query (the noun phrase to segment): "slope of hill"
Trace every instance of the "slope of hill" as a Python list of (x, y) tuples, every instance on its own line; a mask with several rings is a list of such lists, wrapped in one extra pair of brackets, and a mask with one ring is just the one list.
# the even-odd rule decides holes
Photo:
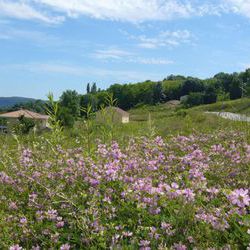
[(0, 108), (12, 107), (13, 106), (20, 103), (24, 103), (33, 102), (37, 100), (32, 98), (18, 97), (0, 97)]
[(220, 111), (228, 112), (237, 113), (241, 114), (250, 115), (250, 98), (241, 98), (241, 99), (219, 102), (211, 104), (198, 106), (193, 108), (193, 110), (205, 111), (209, 111), (222, 112)]

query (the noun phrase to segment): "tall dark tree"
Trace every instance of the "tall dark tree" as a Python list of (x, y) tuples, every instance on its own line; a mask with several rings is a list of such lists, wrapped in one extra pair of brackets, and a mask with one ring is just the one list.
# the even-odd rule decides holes
[(95, 94), (97, 92), (97, 88), (96, 83), (93, 83), (91, 89), (90, 93), (91, 92), (93, 94)]
[(242, 96), (242, 92), (241, 85), (242, 87), (242, 82), (237, 75), (234, 75), (232, 81), (230, 85), (230, 89), (229, 91), (230, 95), (230, 99), (234, 100), (235, 99), (241, 98)]
[(89, 92), (90, 94), (90, 84), (88, 82), (86, 90), (88, 95)]

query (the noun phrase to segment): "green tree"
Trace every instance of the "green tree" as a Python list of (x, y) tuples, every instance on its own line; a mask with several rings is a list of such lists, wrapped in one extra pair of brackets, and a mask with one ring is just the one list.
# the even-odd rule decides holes
[(217, 100), (217, 96), (215, 88), (212, 86), (207, 86), (205, 90), (204, 97), (204, 104), (206, 104), (215, 103)]
[(88, 95), (89, 92), (90, 94), (90, 84), (88, 82), (86, 90)]
[(60, 107), (58, 113), (58, 119), (60, 120), (60, 124), (64, 127), (72, 128), (74, 125), (76, 119), (75, 118), (71, 113), (70, 109), (66, 107)]
[(63, 93), (61, 97), (59, 102), (60, 106), (66, 108), (68, 113), (73, 117), (76, 118), (80, 115), (80, 97), (76, 91), (68, 90), (64, 92)]
[(80, 98), (80, 103), (81, 111), (80, 115), (82, 116), (86, 116), (85, 115), (82, 111), (82, 109), (86, 109), (89, 105), (91, 106), (93, 111), (96, 111), (98, 108), (98, 96), (93, 94), (85, 94), (87, 95), (82, 95)]
[(166, 79), (163, 80), (175, 81), (178, 80), (184, 80), (187, 78), (185, 76), (179, 75), (174, 75), (173, 74), (169, 75)]
[(239, 75), (234, 75), (232, 81), (230, 85), (230, 99), (234, 100), (235, 99), (241, 98), (242, 94), (242, 92), (241, 88), (242, 82), (238, 76)]
[(120, 108), (124, 109), (128, 109), (132, 107), (133, 107), (133, 94), (131, 86), (127, 84), (123, 85), (119, 84), (113, 84), (115, 85), (111, 85), (108, 90), (108, 93), (111, 93), (114, 99), (117, 99), (117, 104)]
[(184, 105), (187, 107), (191, 107), (203, 104), (204, 102), (204, 94), (201, 92), (194, 92), (196, 93), (191, 93), (186, 97), (188, 98), (184, 101)]
[(93, 94), (95, 94), (97, 92), (97, 88), (96, 83), (93, 83), (91, 89), (90, 93), (91, 92)]
[(240, 75), (239, 76), (242, 82), (241, 87), (242, 93), (242, 97), (246, 96), (249, 97), (250, 95), (250, 68), (248, 69), (245, 70), (247, 71), (240, 73)]
[(189, 78), (183, 82), (181, 89), (181, 94), (182, 96), (187, 95), (190, 93), (195, 92), (200, 92), (204, 91), (204, 86), (201, 80), (196, 78)]
[(31, 130), (32, 129), (35, 127), (35, 123), (34, 120), (27, 118), (23, 116), (21, 116), (18, 118), (19, 122), (17, 129), (21, 134), (28, 134)]
[(165, 102), (164, 101), (165, 99), (165, 95), (163, 89), (162, 82), (160, 82), (156, 83), (153, 87), (153, 102), (154, 104), (159, 103)]
[(218, 85), (225, 91), (223, 92), (230, 92), (230, 86), (232, 82), (232, 76), (233, 75), (229, 74), (223, 72), (221, 72), (217, 74), (213, 77), (218, 81)]

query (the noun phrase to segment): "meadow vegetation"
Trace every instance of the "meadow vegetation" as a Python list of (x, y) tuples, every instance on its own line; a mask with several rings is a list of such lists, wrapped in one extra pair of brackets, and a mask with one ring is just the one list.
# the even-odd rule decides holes
[[(18, 250), (23, 249), (139, 249), (145, 250), (154, 249), (246, 249), (250, 247), (249, 183), (250, 177), (250, 124), (245, 122), (235, 122), (204, 113), (206, 108), (217, 109), (213, 105), (188, 109), (161, 104), (153, 106), (143, 106), (130, 110), (131, 122), (127, 124), (115, 124), (108, 120), (104, 123), (96, 123), (90, 107), (80, 110), (85, 113), (85, 119), (77, 121), (72, 129), (63, 129), (57, 119), (58, 105), (51, 99), (51, 107), (49, 111), (53, 130), (49, 133), (22, 135), (1, 135), (0, 176), (0, 249)], [(243, 99), (241, 105), (250, 103)]]
[(250, 115), (250, 99), (248, 98), (242, 98), (240, 99), (228, 101), (221, 101), (213, 104), (207, 105), (203, 105), (195, 108), (195, 110), (203, 111), (207, 111), (228, 112), (237, 113), (241, 114)]

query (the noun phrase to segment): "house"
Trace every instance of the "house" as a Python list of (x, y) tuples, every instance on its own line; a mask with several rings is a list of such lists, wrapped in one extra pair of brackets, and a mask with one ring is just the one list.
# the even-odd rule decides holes
[(7, 120), (7, 124), (13, 124), (17, 123), (19, 118), (22, 117), (28, 118), (34, 120), (38, 128), (43, 129), (49, 126), (48, 122), (49, 118), (49, 116), (33, 112), (28, 110), (22, 109), (20, 110), (11, 112), (0, 114), (0, 118), (4, 118)]
[(129, 113), (117, 107), (107, 107), (101, 110), (96, 113), (96, 117), (97, 121), (101, 122), (105, 122), (110, 121), (118, 123), (129, 123)]

